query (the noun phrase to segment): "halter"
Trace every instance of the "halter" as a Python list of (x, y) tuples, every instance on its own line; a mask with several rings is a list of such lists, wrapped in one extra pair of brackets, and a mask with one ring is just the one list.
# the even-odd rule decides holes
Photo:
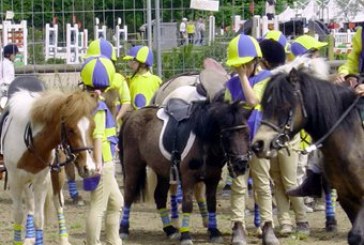
[[(223, 149), (225, 156), (227, 160), (227, 164), (228, 170), (231, 176), (235, 178), (237, 176), (233, 168), (233, 164), (232, 163), (236, 161), (240, 161), (244, 163), (246, 165), (242, 168), (247, 168), (246, 163), (251, 159), (252, 153), (250, 150), (245, 154), (238, 154), (230, 153), (226, 148), (224, 144), (223, 145)], [(224, 137), (224, 132), (236, 131), (244, 129), (248, 127), (248, 125), (246, 124), (242, 124), (238, 125), (224, 128), (221, 129), (220, 136), (223, 140)]]
[[(61, 142), (56, 148), (55, 163), (51, 164), (47, 162), (43, 159), (40, 156), (37, 152), (35, 147), (33, 143), (33, 135), (30, 123), (30, 121), (27, 125), (24, 134), (24, 141), (26, 145), (28, 150), (34, 154), (41, 162), (49, 166), (52, 171), (60, 172), (60, 168), (71, 162), (73, 162), (76, 158), (76, 154), (77, 154), (83, 151), (92, 151), (94, 147), (86, 146), (77, 148), (73, 148), (69, 142), (67, 133), (64, 121), (62, 119), (61, 126)], [(66, 156), (66, 161), (60, 162), (59, 156), (60, 150), (64, 152)]]
[[(278, 135), (274, 137), (271, 143), (271, 148), (278, 150), (282, 148), (287, 148), (289, 142), (294, 129), (294, 109), (290, 109), (288, 116), (288, 118), (283, 128), (278, 126), (271, 122), (265, 120), (261, 120), (261, 124), (269, 127), (278, 133)], [(307, 120), (307, 112), (303, 102), (303, 98), (301, 90), (297, 88), (293, 90), (293, 94), (297, 97), (299, 102), (301, 106), (301, 110), (303, 115), (304, 120)]]

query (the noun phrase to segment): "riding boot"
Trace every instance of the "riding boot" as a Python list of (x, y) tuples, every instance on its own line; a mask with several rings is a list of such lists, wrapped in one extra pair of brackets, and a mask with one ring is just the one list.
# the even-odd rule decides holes
[(312, 197), (321, 197), (322, 195), (322, 177), (321, 173), (315, 173), (311, 170), (308, 169), (306, 174), (306, 178), (305, 179), (301, 185), (295, 188), (291, 189), (286, 192), (286, 194), (290, 196), (301, 197), (309, 196)]
[(273, 229), (273, 225), (272, 222), (265, 222), (263, 227), (262, 230), (262, 239), (263, 245), (280, 245), (280, 243), (275, 234)]
[(232, 231), (233, 229), (232, 236), (232, 240), (231, 244), (234, 245), (246, 245), (246, 236), (244, 228), (241, 222), (235, 222)]

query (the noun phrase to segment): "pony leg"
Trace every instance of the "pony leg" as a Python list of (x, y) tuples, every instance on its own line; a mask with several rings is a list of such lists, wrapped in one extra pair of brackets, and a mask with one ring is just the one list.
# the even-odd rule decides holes
[(166, 179), (162, 178), (158, 176), (158, 182), (154, 193), (154, 197), (157, 209), (158, 209), (163, 225), (163, 230), (169, 239), (175, 239), (179, 238), (178, 230), (173, 226), (169, 218), (168, 211), (166, 208), (167, 199), (169, 187), (169, 181)]
[(179, 221), (178, 202), (178, 198), (177, 193), (178, 195), (178, 189), (180, 185), (176, 185), (172, 184), (174, 185), (170, 185), (169, 192), (170, 190), (170, 197), (171, 215), (171, 222), (174, 227), (178, 228), (179, 226)]
[(62, 191), (61, 189), (58, 193), (53, 195), (53, 202), (55, 207), (57, 211), (57, 215), (59, 231), (59, 235), (60, 245), (71, 245), (68, 239), (69, 236), (67, 231), (65, 219), (63, 210), (64, 200), (64, 199)]
[(220, 179), (212, 179), (204, 183), (206, 183), (207, 208), (208, 210), (208, 228), (210, 240), (211, 243), (223, 243), (223, 239), (221, 233), (218, 229), (217, 227), (216, 214), (216, 197), (217, 187), (219, 180)]
[(348, 235), (348, 241), (349, 245), (363, 245), (364, 243), (364, 201), (362, 201), (360, 210), (350, 231)]
[(14, 233), (14, 237), (13, 244), (16, 245), (21, 245), (23, 244), (22, 237), (22, 232), (23, 226), (22, 228), (23, 216), (22, 197), (23, 187), (18, 184), (12, 182), (12, 180), (15, 180), (14, 176), (9, 176), (9, 186), (12, 186), (11, 187), (10, 191), (13, 203), (13, 209), (14, 215), (13, 213), (14, 223), (13, 227)]
[(325, 227), (326, 231), (331, 232), (336, 231), (337, 227), (337, 222), (335, 216), (335, 211), (332, 199), (331, 190), (326, 191), (328, 192), (325, 191), (325, 206), (326, 220)]
[(192, 239), (190, 233), (190, 227), (189, 223), (190, 219), (190, 216), (193, 210), (193, 191), (195, 183), (195, 182), (190, 176), (191, 173), (186, 173), (182, 174), (183, 179), (182, 182), (183, 197), (182, 204), (182, 224), (180, 228), (181, 236), (181, 245), (191, 245), (193, 244)]
[(67, 183), (69, 194), (73, 202), (73, 204), (75, 204), (79, 206), (84, 206), (85, 204), (83, 200), (78, 191), (77, 185), (75, 179), (76, 179), (75, 168), (74, 164), (72, 163), (65, 165), (65, 171), (67, 178)]
[(35, 245), (43, 245), (43, 240), (44, 214), (44, 209), (45, 201), (47, 194), (47, 190), (43, 187), (49, 187), (50, 183), (50, 179), (48, 175), (44, 181), (34, 183), (33, 185), (34, 197), (36, 201), (37, 199), (37, 205), (35, 205), (35, 217), (34, 215), (36, 234), (36, 241)]
[(26, 227), (26, 233), (25, 237), (24, 244), (35, 244), (35, 235), (34, 216), (34, 199), (33, 192), (30, 186), (28, 186), (25, 188), (25, 192), (26, 200), (25, 199), (27, 210)]
[(200, 213), (202, 220), (203, 226), (207, 228), (209, 220), (208, 219), (208, 213), (206, 200), (205, 195), (206, 197), (206, 191), (205, 186), (203, 182), (200, 182), (196, 184), (194, 190), (195, 197), (200, 211)]

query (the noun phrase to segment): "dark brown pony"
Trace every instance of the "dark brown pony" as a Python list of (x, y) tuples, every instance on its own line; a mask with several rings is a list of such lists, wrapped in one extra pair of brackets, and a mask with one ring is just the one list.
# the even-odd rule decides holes
[(364, 239), (364, 155), (363, 151), (364, 135), (362, 120), (358, 112), (357, 103), (359, 99), (351, 90), (314, 77), (307, 71), (294, 69), (288, 74), (278, 74), (268, 83), (262, 100), (263, 114), (262, 123), (253, 141), (253, 149), (259, 157), (273, 157), (278, 149), (282, 148), (298, 132), (303, 129), (311, 135), (317, 147), (320, 147), (324, 156), (323, 171), (331, 186), (337, 190), (339, 202), (352, 223), (352, 228), (348, 236), (349, 245), (364, 245)]
[[(243, 174), (246, 169), (249, 156), (248, 147), (248, 129), (246, 121), (249, 112), (243, 110), (240, 103), (229, 104), (222, 102), (210, 102), (202, 101), (192, 103), (191, 117), (188, 119), (192, 125), (192, 132), (197, 136), (191, 149), (180, 163), (179, 170), (183, 192), (183, 201), (182, 205), (183, 217), (181, 229), (181, 244), (193, 244), (189, 231), (189, 217), (192, 212), (192, 203), (194, 186), (199, 182), (204, 182), (206, 186), (206, 196), (209, 215), (208, 229), (211, 241), (218, 241), (222, 239), (216, 224), (216, 190), (221, 174), (222, 167), (228, 162), (228, 166), (236, 175)], [(169, 187), (171, 162), (164, 157), (159, 148), (159, 138), (163, 123), (156, 115), (159, 107), (147, 107), (134, 112), (130, 116), (125, 122), (120, 139), (123, 151), (121, 155), (124, 171), (124, 193), (125, 203), (120, 230), (121, 236), (126, 236), (129, 232), (129, 214), (131, 206), (140, 192), (144, 190), (146, 183), (146, 167), (151, 168), (157, 175), (158, 182), (154, 193), (154, 197), (157, 208), (160, 212), (166, 209), (167, 196)], [(167, 215), (161, 215), (164, 227), (164, 231), (168, 237), (176, 237), (178, 230), (172, 226)]]

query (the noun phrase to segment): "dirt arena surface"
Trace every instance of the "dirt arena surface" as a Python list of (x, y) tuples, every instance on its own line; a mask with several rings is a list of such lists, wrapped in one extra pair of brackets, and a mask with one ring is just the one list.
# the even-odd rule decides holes
[[(123, 243), (130, 245), (147, 245), (151, 244), (166, 245), (176, 245), (180, 242), (168, 240), (162, 231), (162, 227), (159, 215), (156, 211), (153, 204), (134, 204), (131, 214), (130, 235), (128, 240)], [(334, 233), (328, 233), (324, 230), (325, 220), (325, 212), (316, 212), (308, 214), (311, 229), (311, 233), (310, 237), (301, 240), (293, 236), (286, 238), (280, 238), (281, 245), (316, 244), (328, 245), (335, 244), (347, 244), (346, 239), (350, 224), (346, 216), (337, 203), (337, 209), (338, 231)], [(69, 198), (68, 191), (64, 188), (64, 193), (66, 202), (65, 209), (66, 224), (68, 229), (70, 242), (74, 245), (80, 245), (85, 244), (85, 223), (89, 202), (89, 193), (79, 190), (85, 201), (85, 206), (79, 207), (72, 205)], [(10, 195), (8, 191), (3, 191), (3, 181), (0, 181), (0, 245), (12, 244), (13, 231), (12, 226), (13, 221)], [(221, 191), (219, 191), (218, 198), (217, 218), (218, 226), (224, 237), (224, 244), (230, 244), (231, 226), (229, 219), (229, 199), (221, 197)], [(208, 237), (206, 228), (202, 227), (201, 219), (199, 215), (197, 206), (195, 204), (191, 222), (191, 233), (193, 237), (194, 244), (208, 244)], [(58, 229), (55, 216), (49, 219), (46, 229), (45, 236), (45, 244), (58, 244)], [(248, 214), (246, 218), (248, 233), (248, 244), (261, 244), (261, 240), (256, 235), (256, 231), (253, 221), (253, 215)], [(253, 201), (249, 198), (247, 202), (248, 208), (251, 210), (253, 206)], [(117, 176), (121, 176), (120, 171)], [(119, 182), (121, 185), (121, 180), (119, 177)], [(77, 183), (81, 184), (79, 179)]]

